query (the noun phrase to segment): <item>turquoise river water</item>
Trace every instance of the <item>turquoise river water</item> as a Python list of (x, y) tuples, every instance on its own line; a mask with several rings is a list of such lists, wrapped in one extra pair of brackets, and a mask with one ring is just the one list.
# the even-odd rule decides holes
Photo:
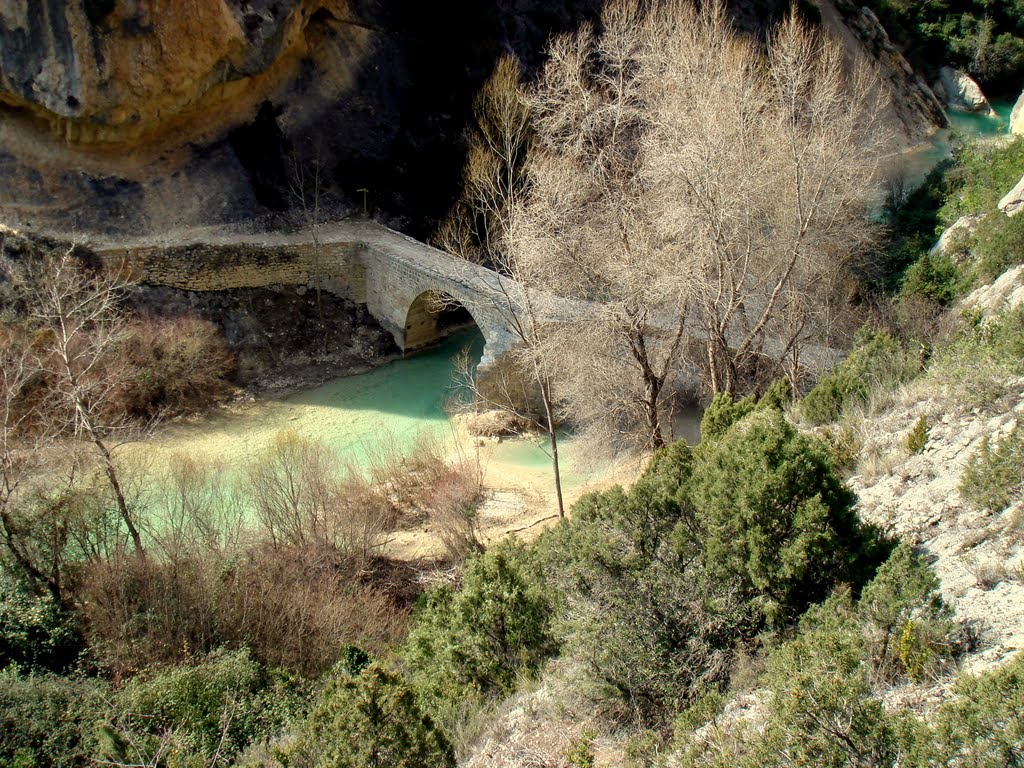
[(927, 174), (935, 165), (951, 156), (951, 148), (957, 136), (963, 136), (982, 139), (1005, 135), (1008, 130), (1010, 116), (1014, 103), (1010, 101), (994, 100), (991, 102), (995, 115), (949, 111), (950, 127), (937, 132), (932, 138), (929, 144), (902, 154), (893, 164), (894, 170), (903, 175), (909, 188), (913, 188), (919, 185)]
[[(388, 456), (409, 453), (420, 440), (429, 440), (449, 451), (470, 450), (471, 442), (461, 435), (446, 410), (450, 400), (461, 395), (453, 382), (455, 357), (468, 347), (475, 359), (479, 359), (483, 348), (483, 337), (475, 330), (454, 335), (434, 349), (393, 361), (366, 373), (339, 378), (289, 396), (228, 408), (199, 422), (168, 425), (145, 445), (146, 459), (158, 471), (174, 454), (185, 453), (239, 468), (257, 457), (281, 431), (290, 431), (328, 445), (344, 462), (360, 466), (373, 464)], [(488, 461), (511, 470), (545, 473), (551, 462), (545, 441), (539, 437), (504, 441), (487, 446)], [(570, 466), (573, 455), (572, 439), (564, 439), (559, 452)], [(569, 484), (582, 482), (586, 475), (569, 472)]]

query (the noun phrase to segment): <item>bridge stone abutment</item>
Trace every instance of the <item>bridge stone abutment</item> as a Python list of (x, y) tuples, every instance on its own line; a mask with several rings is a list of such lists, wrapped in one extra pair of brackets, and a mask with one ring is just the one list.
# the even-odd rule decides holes
[(409, 352), (436, 344), (446, 335), (471, 320), (478, 326), (485, 340), (483, 366), (491, 363), (511, 348), (514, 341), (500, 303), (483, 282), (493, 273), (398, 235), (404, 242), (393, 240), (386, 245), (369, 242), (363, 256), (366, 279), (366, 303), (368, 311), (391, 333), (400, 349)]

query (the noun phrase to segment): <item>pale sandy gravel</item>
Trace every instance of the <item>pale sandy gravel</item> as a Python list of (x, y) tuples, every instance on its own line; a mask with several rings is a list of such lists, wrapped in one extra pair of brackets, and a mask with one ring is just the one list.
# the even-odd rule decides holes
[[(491, 544), (511, 535), (525, 541), (531, 541), (558, 521), (557, 505), (551, 468), (545, 467), (524, 467), (503, 462), (493, 457), (496, 442), (475, 439), (461, 432), (460, 443), (473, 447), (454, 451), (449, 457), (450, 461), (468, 460), (476, 462), (477, 448), (483, 478), (484, 500), (479, 509), (481, 539), (484, 544)], [(606, 466), (593, 474), (592, 479), (580, 482), (563, 480), (563, 497), (566, 514), (570, 513), (572, 504), (584, 494), (605, 489), (617, 484), (629, 487), (642, 472), (643, 459), (629, 458)], [(427, 521), (420, 527), (396, 532), (387, 546), (387, 553), (396, 558), (408, 560), (429, 559), (443, 554), (443, 547), (431, 524)]]
[[(871, 440), (892, 457), (892, 467), (876, 476), (855, 476), (850, 483), (859, 496), (859, 510), (863, 518), (891, 528), (899, 537), (916, 545), (929, 561), (942, 583), (942, 593), (960, 618), (974, 623), (981, 633), (979, 649), (964, 660), (963, 667), (974, 672), (1006, 661), (1024, 648), (1024, 576), (1019, 570), (1024, 564), (1024, 530), (1018, 530), (1016, 519), (1024, 510), (1021, 502), (997, 511), (973, 509), (960, 495), (959, 484), (968, 462), (984, 438), (1005, 435), (1024, 415), (1024, 398), (1010, 398), (1004, 406), (988, 411), (977, 409), (948, 412), (954, 406), (938, 398), (915, 399), (911, 390), (906, 401), (877, 416), (868, 427)], [(910, 457), (901, 445), (902, 439), (923, 414), (931, 425), (928, 441), (922, 453)], [(993, 586), (982, 577), (986, 571), (1003, 574)], [(1012, 386), (1024, 387), (1024, 380), (1018, 380)]]
[[(1024, 419), (1024, 377), (1003, 381), (1004, 394), (993, 402), (975, 407), (964, 401), (966, 385), (926, 377), (908, 386), (891, 406), (869, 419), (864, 426), (867, 441), (884, 459), (882, 468), (853, 477), (850, 483), (859, 496), (859, 511), (864, 518), (892, 528), (900, 537), (918, 546), (941, 580), (943, 595), (960, 617), (980, 629), (980, 648), (963, 660), (963, 668), (974, 673), (1004, 663), (1024, 649), (1024, 501), (1019, 500), (1003, 510), (976, 510), (961, 497), (959, 487), (965, 468), (985, 438), (997, 441)], [(961, 305), (991, 315), (1024, 302), (1024, 266), (1009, 270), (992, 285), (977, 289)], [(927, 443), (920, 454), (908, 455), (903, 445), (907, 433), (922, 415), (930, 427)]]

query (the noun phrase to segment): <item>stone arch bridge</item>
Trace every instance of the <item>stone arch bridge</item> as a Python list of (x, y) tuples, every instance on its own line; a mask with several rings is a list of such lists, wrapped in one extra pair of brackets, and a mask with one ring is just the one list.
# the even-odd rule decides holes
[(473, 320), (485, 338), (483, 366), (494, 362), (516, 342), (513, 308), (522, 289), (512, 281), (372, 222), (340, 222), (290, 233), (237, 234), (220, 231), (193, 231), (177, 237), (173, 243), (154, 240), (94, 246), (108, 264), (126, 265), (133, 281), (194, 291), (207, 291), (289, 285), (318, 288), (363, 305), (393, 337), (399, 349), (406, 353), (431, 346)]

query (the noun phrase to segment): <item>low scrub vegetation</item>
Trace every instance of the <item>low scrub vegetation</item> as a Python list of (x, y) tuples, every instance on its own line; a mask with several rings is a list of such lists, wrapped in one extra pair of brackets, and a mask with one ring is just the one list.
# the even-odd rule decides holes
[(1024, 433), (1018, 424), (995, 444), (987, 437), (969, 460), (960, 483), (960, 493), (969, 502), (979, 508), (998, 512), (1024, 496)]
[(911, 380), (920, 373), (922, 361), (916, 353), (886, 330), (866, 326), (859, 331), (850, 355), (830, 373), (822, 377), (816, 385), (801, 401), (800, 414), (812, 423), (821, 424), (836, 421), (845, 408), (867, 404), (875, 392), (891, 388)]

